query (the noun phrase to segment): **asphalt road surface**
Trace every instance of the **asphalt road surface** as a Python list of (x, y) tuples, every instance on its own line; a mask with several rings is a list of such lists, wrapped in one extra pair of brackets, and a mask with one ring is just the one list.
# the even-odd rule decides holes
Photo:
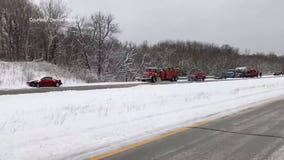
[(188, 130), (144, 145), (103, 159), (106, 160), (253, 160), (284, 159), (284, 151), (279, 151), (280, 148), (284, 146), (284, 99), (276, 102), (272, 102), (255, 108), (246, 110), (230, 116), (220, 119), (208, 124), (194, 128)]
[[(85, 90), (91, 90), (102, 89), (121, 88), (125, 88), (134, 87), (140, 85), (164, 85), (168, 84), (185, 83), (196, 83), (194, 82), (188, 82), (186, 78), (182, 77), (184, 78), (180, 81), (176, 82), (167, 81), (163, 81), (156, 83), (131, 83), (111, 84), (102, 84), (98, 85), (96, 84), (92, 85), (72, 86), (51, 87), (37, 88), (33, 88), (17, 89), (1, 90), (0, 88), (0, 96), (3, 95), (9, 95), (24, 94), (37, 93), (52, 92), (61, 91), (78, 90), (76, 91)], [(248, 80), (252, 78), (246, 78), (226, 79), (216, 79), (210, 78), (203, 81), (198, 81), (197, 83), (211, 82), (222, 81), (227, 81), (244, 80)], [(282, 76), (274, 77), (261, 77), (264, 78), (281, 78)]]
[(23, 94), (36, 93), (53, 92), (75, 90), (79, 91), (82, 90), (90, 90), (103, 89), (120, 88), (127, 88), (137, 86), (142, 84), (144, 83), (138, 84), (140, 83), (127, 84), (116, 84), (98, 85), (94, 85), (76, 86), (56, 87), (47, 87), (39, 88), (21, 89), (4, 90), (0, 90), (0, 96), (3, 95), (10, 95)]

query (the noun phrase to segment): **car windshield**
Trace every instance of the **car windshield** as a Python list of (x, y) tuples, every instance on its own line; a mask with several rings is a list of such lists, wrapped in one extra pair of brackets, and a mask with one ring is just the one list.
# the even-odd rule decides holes
[(52, 80), (52, 77), (44, 77), (40, 80)]
[(227, 72), (226, 75), (234, 75), (234, 72)]

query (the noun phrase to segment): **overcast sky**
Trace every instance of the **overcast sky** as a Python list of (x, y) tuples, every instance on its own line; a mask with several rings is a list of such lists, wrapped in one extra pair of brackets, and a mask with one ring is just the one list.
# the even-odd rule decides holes
[(154, 43), (163, 40), (192, 40), (220, 44), (229, 44), (243, 50), (247, 49), (253, 51), (259, 51), (268, 52), (273, 51), (278, 53), (284, 55), (284, 23), (283, 19), (284, 13), (284, 0), (65, 0), (72, 11), (71, 16), (75, 15), (86, 16), (99, 11), (113, 14), (122, 31), (118, 38), (123, 41), (130, 41), (138, 43), (142, 42), (146, 40), (151, 43)]

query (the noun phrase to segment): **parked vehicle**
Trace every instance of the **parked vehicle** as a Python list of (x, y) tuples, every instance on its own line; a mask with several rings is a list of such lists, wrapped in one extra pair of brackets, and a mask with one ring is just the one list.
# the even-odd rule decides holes
[(191, 75), (188, 76), (188, 81), (204, 81), (206, 78), (206, 76), (204, 72), (198, 72), (198, 73)]
[(241, 74), (241, 77), (248, 77), (246, 78), (251, 77), (249, 78), (258, 77), (259, 76), (259, 72), (255, 69), (249, 69), (246, 67), (237, 67), (236, 70), (236, 72)]
[(236, 72), (235, 78), (240, 78), (249, 77), (248, 71), (249, 73), (250, 70), (246, 67), (238, 67), (236, 68), (235, 69), (235, 74)]
[(238, 67), (234, 69), (229, 69), (228, 71), (221, 74), (215, 76), (215, 79), (219, 79), (234, 78), (240, 78), (251, 77), (251, 78), (260, 76), (260, 72), (256, 71), (258, 70), (253, 69), (249, 69), (246, 67)]
[(225, 73), (224, 76), (225, 80), (227, 78), (236, 78), (236, 72), (234, 71), (229, 71)]
[(215, 74), (214, 79), (223, 79), (223, 73), (221, 74)]
[(39, 80), (35, 80), (27, 82), (27, 85), (33, 87), (58, 87), (62, 85), (62, 84), (61, 80), (58, 80), (51, 77), (44, 77)]
[(283, 72), (279, 71), (272, 74), (275, 76), (277, 76), (283, 74), (281, 73)]
[(149, 81), (154, 83), (159, 79), (163, 81), (169, 80), (172, 81), (177, 81), (179, 76), (178, 71), (176, 69), (172, 68), (163, 69), (159, 69), (156, 67), (149, 67), (145, 69), (145, 73), (141, 77), (135, 78), (138, 80), (145, 81)]
[(231, 78), (235, 78), (240, 76), (240, 74), (239, 74), (234, 71), (230, 71), (232, 70), (219, 74), (215, 75), (215, 77), (213, 78), (218, 79), (222, 79)]
[(282, 71), (278, 71), (273, 74), (273, 75), (277, 76), (278, 75), (282, 75), (280, 74), (284, 75), (284, 67)]
[(179, 76), (179, 74), (177, 70), (172, 68), (167, 68), (169, 69), (163, 69), (159, 71), (159, 76), (162, 81), (168, 81), (166, 80), (171, 81), (177, 81)]
[(250, 69), (252, 70), (248, 70), (245, 75), (245, 77), (251, 77), (249, 78), (258, 77), (259, 76), (259, 72), (254, 69)]
[(137, 77), (136, 79), (142, 81), (148, 81), (155, 82), (157, 81), (158, 73), (158, 68), (154, 67), (150, 67), (146, 68), (144, 73), (143, 73), (141, 77)]

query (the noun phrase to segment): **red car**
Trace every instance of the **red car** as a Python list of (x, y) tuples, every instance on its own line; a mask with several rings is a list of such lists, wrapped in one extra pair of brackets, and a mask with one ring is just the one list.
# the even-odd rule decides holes
[(188, 77), (188, 81), (204, 81), (206, 78), (205, 73), (201, 72), (199, 72), (193, 75), (189, 75)]
[(33, 87), (59, 87), (61, 84), (62, 86), (62, 84), (61, 80), (54, 79), (51, 77), (43, 77), (43, 78), (38, 81), (38, 80), (31, 81), (27, 82), (27, 85)]

